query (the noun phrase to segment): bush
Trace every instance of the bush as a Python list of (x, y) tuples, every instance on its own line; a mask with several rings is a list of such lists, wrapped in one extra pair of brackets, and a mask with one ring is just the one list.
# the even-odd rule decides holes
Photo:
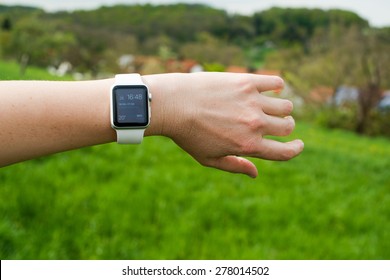
[[(356, 131), (358, 123), (358, 109), (356, 104), (346, 104), (340, 107), (334, 106), (328, 106), (320, 108), (316, 108), (317, 113), (315, 117), (315, 122), (322, 126), (329, 128), (336, 128), (348, 130), (352, 131)], [(390, 111), (380, 111), (375, 109), (371, 111), (363, 134), (371, 136), (381, 136), (390, 137)]]
[(350, 104), (339, 107), (333, 106), (327, 106), (323, 108), (318, 108), (319, 112), (315, 119), (317, 123), (328, 128), (338, 128), (355, 131), (357, 124), (357, 106)]
[(366, 128), (365, 134), (372, 136), (385, 136), (390, 138), (390, 112), (389, 110), (385, 111), (373, 110), (370, 115), (369, 120), (369, 124)]

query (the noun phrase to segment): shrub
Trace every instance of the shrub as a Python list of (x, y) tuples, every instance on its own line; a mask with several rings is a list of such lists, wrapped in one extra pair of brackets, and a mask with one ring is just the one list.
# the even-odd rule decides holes
[[(315, 122), (322, 126), (329, 128), (336, 128), (348, 130), (352, 131), (356, 131), (358, 123), (358, 109), (356, 104), (345, 104), (342, 106), (334, 106), (316, 107), (316, 113), (314, 118)], [(380, 111), (375, 109), (370, 112), (368, 121), (364, 131), (363, 132), (364, 135), (375, 136), (381, 136), (390, 137), (390, 111)], [(307, 119), (308, 114), (305, 114)]]
[(347, 104), (339, 107), (333, 106), (328, 106), (321, 108), (319, 108), (319, 112), (315, 119), (317, 123), (323, 126), (330, 128), (338, 128), (355, 131), (357, 124), (357, 106), (351, 104)]

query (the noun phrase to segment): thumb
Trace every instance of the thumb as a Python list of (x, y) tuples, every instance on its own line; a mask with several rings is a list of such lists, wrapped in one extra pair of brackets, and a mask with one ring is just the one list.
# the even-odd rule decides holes
[(227, 156), (215, 159), (211, 162), (210, 166), (226, 171), (233, 173), (240, 173), (245, 174), (253, 178), (255, 178), (258, 176), (258, 172), (256, 166), (250, 161), (244, 158), (235, 156)]

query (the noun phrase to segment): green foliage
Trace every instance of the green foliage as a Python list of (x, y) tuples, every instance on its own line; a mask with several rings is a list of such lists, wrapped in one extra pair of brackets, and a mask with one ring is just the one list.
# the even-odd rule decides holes
[(321, 125), (330, 128), (335, 128), (344, 129), (352, 131), (356, 130), (357, 124), (357, 108), (356, 104), (346, 104), (340, 107), (332, 106), (328, 106), (320, 108), (317, 107), (317, 113), (315, 119), (316, 122)]
[(69, 76), (60, 77), (51, 75), (45, 70), (37, 67), (31, 66), (27, 67), (27, 68), (23, 75), (22, 75), (20, 71), (20, 67), (18, 63), (11, 61), (5, 62), (0, 60), (0, 80), (21, 80), (19, 79), (28, 80), (69, 80), (73, 79)]
[[(346, 103), (340, 106), (332, 105), (320, 105), (318, 104), (310, 106), (306, 106), (305, 110), (302, 110), (295, 114), (295, 118), (301, 120), (311, 120), (316, 124), (331, 129), (342, 129), (352, 131), (356, 131), (359, 123), (358, 120), (358, 107), (356, 103)], [(389, 110), (379, 110), (378, 108), (374, 108), (369, 114), (368, 123), (364, 132), (365, 135), (370, 136), (378, 137), (378, 136), (390, 138), (390, 114)]]
[(223, 72), (225, 71), (225, 67), (223, 65), (216, 63), (205, 63), (204, 65), (203, 63), (204, 71), (215, 72)]
[(375, 136), (385, 136), (390, 138), (390, 112), (389, 110), (385, 111), (376, 110), (372, 110), (370, 113), (369, 120), (369, 125), (367, 125), (365, 133), (366, 135)]
[(345, 27), (349, 27), (355, 25), (362, 27), (368, 27), (368, 22), (352, 12), (340, 10), (332, 10), (326, 11), (318, 9), (309, 9), (303, 8), (299, 9), (271, 8), (272, 9), (257, 13), (253, 16), (257, 36), (265, 37), (269, 40), (286, 45), (294, 43), (299, 43), (305, 46), (318, 28), (325, 28), (335, 24)]
[(4, 15), (8, 16), (9, 18), (16, 19), (16, 20), (22, 18), (26, 16), (30, 16), (32, 14), (36, 14), (43, 13), (43, 10), (40, 9), (35, 7), (23, 6), (17, 5), (13, 6), (9, 6), (3, 5), (0, 4), (0, 18)]
[(383, 139), (371, 139), (340, 131), (333, 131), (299, 122), (295, 136), (305, 140), (305, 152), (290, 162), (255, 161), (261, 175), (257, 180), (202, 167), (169, 140), (164, 138), (147, 138), (141, 146), (123, 146), (112, 144), (63, 153), (7, 167), (0, 170), (0, 259), (390, 259), (390, 191), (389, 187), (390, 141)]
[[(386, 36), (388, 29), (363, 29), (356, 25), (345, 27), (339, 24), (332, 24), (329, 29), (318, 28), (307, 44), (306, 49), (299, 45), (274, 52), (266, 58), (266, 67), (273, 69), (281, 69), (287, 82), (294, 88), (294, 92), (299, 95), (308, 103), (318, 102), (318, 98), (314, 98), (313, 94), (319, 88), (324, 88), (335, 93), (337, 88), (342, 85), (348, 85), (356, 88), (358, 97), (353, 106), (327, 109), (316, 108), (321, 112), (320, 122), (330, 127), (336, 127), (350, 129), (363, 134), (376, 135), (380, 132), (384, 135), (388, 135), (387, 123), (389, 119), (374, 111), (381, 97), (382, 90), (390, 87), (390, 81), (387, 77), (389, 76), (390, 62), (389, 52), (390, 48), (390, 42)], [(321, 102), (326, 102), (325, 97)]]
[(134, 34), (141, 42), (150, 37), (163, 35), (170, 36), (174, 36), (177, 41), (182, 42), (193, 40), (198, 33), (206, 30), (213, 34), (223, 34), (226, 27), (227, 16), (225, 11), (214, 9), (204, 5), (194, 4), (154, 5), (146, 4), (148, 5), (132, 5), (134, 6), (119, 5), (111, 7), (102, 7), (93, 11), (78, 11), (71, 13), (59, 13), (51, 16), (56, 17), (62, 17), (78, 25), (94, 29), (98, 28), (128, 34)]
[(193, 43), (188, 43), (183, 45), (180, 50), (180, 55), (184, 57), (190, 57), (196, 60), (200, 63), (207, 64), (213, 63), (225, 65), (241, 65), (244, 60), (242, 51), (239, 47), (232, 45), (227, 44), (217, 38), (206, 32), (198, 33), (197, 42)]
[(1, 29), (4, 31), (10, 31), (12, 28), (12, 24), (11, 20), (7, 17), (8, 18), (4, 18), (2, 23), (1, 25)]
[[(21, 72), (27, 64), (46, 66), (68, 61), (74, 66), (72, 70), (97, 76), (102, 73), (115, 73), (123, 71), (140, 71), (146, 73), (164, 72), (164, 67), (155, 60), (141, 58), (122, 70), (117, 63), (119, 56), (132, 54), (137, 58), (144, 56), (157, 56), (164, 61), (172, 58), (179, 59), (193, 59), (205, 66), (205, 70), (222, 71), (231, 65), (245, 66), (249, 69), (257, 70), (261, 67), (280, 71), (295, 93), (301, 96), (306, 102), (310, 101), (310, 92), (320, 86), (335, 89), (341, 85), (357, 86), (364, 95), (356, 114), (360, 116), (359, 131), (370, 134), (374, 131), (382, 131), (382, 129), (366, 127), (375, 122), (366, 120), (374, 116), (370, 111), (378, 100), (381, 90), (390, 87), (389, 70), (389, 28), (376, 29), (369, 27), (368, 22), (352, 12), (339, 10), (299, 9), (274, 8), (256, 13), (252, 16), (230, 15), (225, 11), (212, 8), (206, 5), (176, 4), (172, 5), (121, 5), (105, 7), (90, 11), (47, 13), (37, 9), (0, 7), (0, 20), (6, 28), (0, 34), (0, 57), (19, 61)], [(343, 123), (330, 119), (328, 123)]]
[[(46, 13), (38, 9), (0, 8), (0, 21), (10, 17), (13, 26), (21, 26), (10, 33), (14, 43), (8, 50), (8, 57), (20, 60), (20, 54), (30, 51), (31, 63), (39, 65), (46, 65), (54, 60), (66, 60), (72, 63), (77, 71), (97, 74), (101, 71), (116, 70), (112, 65), (113, 53), (118, 57), (123, 54), (144, 55), (157, 55), (162, 46), (168, 47), (174, 56), (199, 59), (201, 63), (237, 64), (255, 67), (262, 64), (264, 57), (261, 53), (268, 48), (259, 47), (271, 43), (277, 46), (296, 44), (306, 47), (308, 41), (318, 28), (327, 28), (332, 24), (367, 26), (367, 22), (354, 13), (343, 11), (329, 11), (302, 9), (286, 9), (274, 8), (251, 16), (237, 15), (229, 15), (226, 11), (213, 8), (206, 5), (193, 4), (149, 5), (120, 5), (88, 11)], [(207, 34), (215, 40), (204, 40), (203, 34)], [(257, 54), (253, 62), (253, 51), (241, 51), (254, 49)], [(245, 53), (249, 54), (247, 58), (243, 57)], [(53, 33), (59, 35), (52, 38)], [(25, 27), (25, 33), (20, 29)]]
[(12, 35), (5, 46), (4, 51), (6, 57), (12, 57), (19, 59), (23, 56), (28, 57), (28, 62), (34, 65), (43, 66), (56, 65), (60, 63), (71, 46), (75, 44), (75, 39), (72, 33), (58, 30), (57, 26), (53, 24), (46, 26), (38, 16), (30, 16), (19, 20), (15, 25), (10, 34)]

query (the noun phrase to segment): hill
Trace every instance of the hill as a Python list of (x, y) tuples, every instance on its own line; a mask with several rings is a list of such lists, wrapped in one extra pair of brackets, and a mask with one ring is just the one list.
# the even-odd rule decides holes
[[(317, 29), (325, 29), (336, 23), (342, 26), (357, 25), (361, 27), (368, 27), (367, 21), (352, 12), (336, 10), (327, 11), (316, 9), (286, 9), (276, 8), (256, 13), (252, 16), (232, 15), (223, 10), (213, 8), (206, 5), (192, 4), (150, 5), (122, 5), (103, 7), (94, 10), (67, 12), (48, 13), (41, 10), (27, 7), (14, 7), (0, 6), (0, 21), (5, 32), (0, 40), (4, 57), (19, 58), (23, 54), (28, 53), (32, 64), (43, 66), (59, 63), (60, 59), (69, 61), (81, 72), (87, 71), (98, 72), (113, 70), (111, 65), (121, 54), (154, 55), (168, 57), (185, 57), (195, 59), (202, 63), (238, 64), (252, 66), (254, 60), (262, 59), (263, 49), (271, 42), (274, 47), (298, 45), (306, 46)], [(213, 56), (201, 56), (209, 51)]]

